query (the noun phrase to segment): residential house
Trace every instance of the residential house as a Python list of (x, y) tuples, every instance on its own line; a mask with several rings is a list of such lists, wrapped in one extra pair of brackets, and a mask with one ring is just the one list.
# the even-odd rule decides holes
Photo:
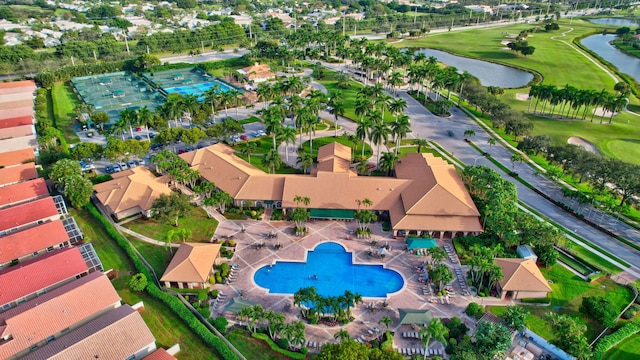
[(139, 313), (129, 305), (124, 305), (110, 311), (61, 337), (47, 344), (23, 357), (24, 360), (56, 360), (79, 359), (141, 359), (150, 354), (156, 349), (155, 339)]
[(24, 80), (22, 81), (8, 82), (4, 83), (0, 83), (0, 95), (3, 95), (19, 93), (29, 93), (34, 94), (36, 90), (36, 85), (34, 81), (30, 80)]
[(71, 246), (68, 234), (61, 220), (55, 220), (41, 225), (29, 228), (25, 230), (9, 234), (0, 238), (0, 268), (7, 268), (12, 264), (17, 264), (33, 258), (56, 250)]
[(209, 282), (209, 278), (213, 273), (213, 266), (219, 263), (218, 258), (221, 244), (199, 243), (184, 243), (179, 247), (160, 280), (166, 287), (181, 288), (206, 288)]
[(32, 161), (27, 163), (5, 168), (0, 168), (0, 187), (11, 187), (11, 185), (19, 184), (19, 183), (32, 181), (39, 177), (34, 163)]
[[(302, 206), (310, 209), (312, 219), (352, 219), (357, 208), (357, 200), (369, 198), (372, 202), (371, 210), (388, 213), (395, 236), (402, 237), (406, 235), (426, 235), (436, 238), (446, 238), (483, 232), (479, 217), (479, 213), (453, 166), (430, 154), (409, 153), (395, 165), (395, 177), (379, 177), (359, 176), (351, 167), (351, 148), (338, 143), (332, 143), (318, 149), (318, 166), (308, 175), (284, 174), (267, 174), (236, 156), (233, 149), (223, 144), (218, 144), (179, 155), (194, 169), (200, 172), (202, 177), (216, 184), (218, 188), (228, 193), (238, 206), (252, 206), (289, 209)], [(309, 197), (309, 205), (297, 204), (293, 201), (295, 196)]]
[(147, 217), (151, 216), (151, 209), (154, 201), (161, 195), (170, 195), (172, 190), (169, 187), (170, 180), (168, 176), (163, 176), (157, 177), (150, 171), (143, 167), (135, 167), (135, 168), (111, 175), (114, 179), (94, 186), (95, 196), (105, 210), (114, 218), (118, 220), (134, 215), (141, 214)]
[(509, 258), (496, 258), (495, 263), (502, 269), (503, 279), (497, 285), (497, 289), (502, 299), (509, 298), (516, 300), (526, 298), (545, 298), (552, 290), (547, 281), (542, 274), (536, 264), (532, 259)]
[(174, 360), (176, 359), (171, 353), (166, 350), (162, 348), (158, 348), (158, 349), (144, 358), (144, 360)]
[(58, 220), (60, 216), (53, 197), (48, 197), (41, 199), (7, 208), (0, 209), (0, 236), (5, 234), (24, 229), (50, 221)]
[[(9, 360), (21, 358), (40, 347), (53, 342), (73, 330), (120, 306), (120, 298), (106, 275), (97, 272), (71, 282), (37, 298), (19, 305), (0, 314), (0, 322), (2, 329), (0, 343), (0, 358)], [(108, 343), (103, 346), (119, 347), (128, 341), (120, 343)], [(93, 357), (68, 357), (75, 359), (88, 359)]]
[(13, 151), (22, 149), (27, 148), (37, 149), (38, 145), (35, 133), (30, 135), (23, 136), (17, 137), (5, 138), (0, 141), (0, 148), (4, 151)]
[(1, 310), (6, 310), (46, 293), (69, 282), (88, 274), (88, 268), (79, 250), (75, 247), (57, 250), (0, 271), (0, 306)]
[[(0, 208), (4, 208), (39, 199), (49, 196), (49, 192), (44, 179), (40, 178), (19, 182), (15, 184), (6, 186), (0, 185)], [(0, 169), (0, 178), (3, 178), (5, 169)], [(13, 168), (8, 168), (7, 170), (18, 168), (17, 166)]]
[(237, 70), (247, 82), (252, 82), (257, 83), (267, 81), (275, 78), (275, 74), (271, 71), (269, 65), (256, 63), (254, 65), (246, 67), (242, 69)]
[(35, 154), (33, 148), (25, 148), (19, 150), (3, 152), (0, 148), (0, 168), (4, 168), (21, 164), (35, 161)]

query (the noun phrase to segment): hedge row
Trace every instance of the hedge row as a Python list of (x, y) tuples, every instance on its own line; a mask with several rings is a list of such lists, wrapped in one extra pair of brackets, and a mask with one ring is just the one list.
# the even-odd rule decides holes
[[(146, 288), (147, 293), (154, 298), (161, 301), (167, 306), (190, 327), (193, 332), (199, 336), (205, 343), (209, 345), (220, 355), (227, 360), (238, 360), (237, 355), (228, 348), (225, 343), (216, 336), (192, 314), (182, 302), (175, 297), (165, 293), (152, 281), (149, 281)], [(153, 279), (150, 271), (146, 268), (141, 260), (131, 247), (129, 243), (119, 234), (115, 228), (97, 209), (94, 205), (90, 203), (87, 208), (91, 215), (99, 221), (104, 227), (106, 231), (118, 244), (132, 261), (137, 272), (143, 273), (149, 279)]]
[(252, 333), (252, 337), (266, 342), (272, 350), (290, 358), (296, 360), (304, 360), (306, 357), (306, 355), (301, 353), (295, 352), (280, 348), (277, 344), (273, 342), (267, 334), (259, 333)]
[(598, 360), (602, 359), (607, 352), (614, 347), (629, 337), (639, 332), (640, 332), (640, 323), (636, 322), (628, 322), (623, 326), (613, 333), (602, 338), (598, 342), (594, 348), (592, 360)]

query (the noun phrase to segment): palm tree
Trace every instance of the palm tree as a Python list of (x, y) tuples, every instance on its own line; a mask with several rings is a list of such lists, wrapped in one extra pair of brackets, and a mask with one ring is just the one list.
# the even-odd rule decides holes
[(269, 169), (269, 173), (270, 173), (274, 174), (276, 170), (280, 168), (282, 164), (282, 161), (278, 152), (277, 149), (270, 149), (263, 157), (262, 161), (262, 165)]
[(272, 136), (273, 148), (274, 151), (277, 150), (276, 145), (276, 138), (280, 132), (283, 126), (283, 117), (278, 112), (277, 107), (271, 106), (264, 111), (262, 116), (265, 126), (265, 130), (267, 134)]
[(205, 101), (209, 102), (211, 106), (211, 110), (212, 118), (214, 118), (216, 109), (220, 96), (220, 84), (216, 83), (202, 95), (204, 95), (204, 101)]
[(362, 159), (357, 163), (356, 168), (358, 174), (365, 175), (369, 175), (369, 165), (366, 160), (367, 159)]
[(470, 138), (476, 135), (475, 130), (471, 129), (468, 129), (464, 131), (464, 134), (465, 138)]
[(378, 122), (373, 125), (371, 129), (370, 136), (371, 140), (377, 147), (377, 152), (378, 166), (380, 166), (380, 146), (385, 143), (388, 139), (389, 132), (389, 128), (386, 123), (382, 122)]
[(198, 101), (198, 97), (194, 95), (187, 95), (182, 98), (181, 105), (183, 110), (189, 113), (189, 118), (192, 119), (196, 110), (200, 107), (200, 105)]
[(330, 113), (334, 115), (334, 131), (335, 129), (334, 137), (337, 137), (338, 123), (339, 117), (344, 115), (346, 109), (345, 102), (342, 96), (342, 92), (336, 91), (331, 93), (328, 101), (327, 105), (331, 107)]
[(167, 119), (168, 128), (171, 128), (170, 121), (173, 120), (177, 127), (177, 119), (182, 116), (182, 105), (181, 107), (182, 100), (182, 96), (174, 93), (175, 94), (170, 94), (166, 97), (165, 102), (161, 107), (161, 114)]
[(149, 126), (152, 120), (154, 115), (152, 111), (148, 109), (148, 107), (147, 106), (143, 106), (138, 110), (136, 115), (137, 117), (136, 123), (140, 125), (144, 125), (146, 128), (146, 130), (148, 141), (150, 141)]
[(256, 93), (257, 91), (259, 101), (263, 101), (263, 109), (266, 108), (266, 103), (267, 101), (272, 99), (274, 93), (274, 89), (273, 88), (270, 84), (265, 82), (262, 82), (257, 85)]
[(284, 142), (285, 144), (285, 153), (286, 161), (288, 161), (288, 148), (289, 144), (295, 144), (296, 137), (296, 133), (295, 129), (289, 126), (283, 126), (280, 132), (279, 137), (279, 141)]
[(250, 158), (251, 154), (255, 153), (256, 150), (258, 146), (258, 142), (249, 141), (251, 142), (246, 142), (240, 149), (240, 153), (248, 158), (248, 163), (251, 163)]
[(395, 144), (396, 142), (395, 150), (395, 154), (397, 157), (399, 149), (401, 145), (401, 141), (406, 137), (411, 130), (410, 123), (410, 119), (408, 115), (404, 114), (396, 117), (396, 119), (391, 125), (391, 132), (395, 138)]
[(381, 171), (386, 171), (387, 175), (387, 176), (391, 176), (391, 173), (397, 160), (397, 157), (395, 153), (391, 152), (386, 152), (382, 154), (382, 159), (380, 160), (380, 164), (379, 166)]
[[(130, 133), (130, 137), (133, 138), (133, 135), (132, 124), (135, 124), (136, 118), (137, 116), (135, 111), (127, 108), (120, 113), (120, 121), (124, 122), (128, 128), (128, 129)], [(124, 141), (124, 136), (123, 139)]]
[(488, 139), (488, 143), (490, 148), (494, 145), (496, 144), (496, 139), (492, 137)]
[(460, 85), (458, 97), (458, 107), (460, 107), (460, 104), (463, 97), (463, 91), (465, 83), (473, 76), (466, 70), (459, 74), (458, 81)]
[(417, 138), (412, 141), (412, 145), (416, 145), (417, 147), (417, 152), (420, 153), (421, 153), (422, 147), (428, 147), (429, 145), (429, 144), (428, 140), (421, 138)]
[(304, 151), (300, 151), (297, 158), (296, 163), (301, 165), (303, 169), (303, 173), (304, 171), (305, 175), (308, 168), (310, 170), (313, 165), (313, 156), (308, 152)]
[(347, 330), (346, 330), (342, 328), (334, 334), (334, 339), (339, 340), (341, 343), (350, 339), (350, 335)]
[(390, 326), (392, 323), (392, 321), (390, 317), (388, 316), (384, 316), (384, 317), (380, 319), (379, 324), (384, 324), (387, 331), (388, 331)]

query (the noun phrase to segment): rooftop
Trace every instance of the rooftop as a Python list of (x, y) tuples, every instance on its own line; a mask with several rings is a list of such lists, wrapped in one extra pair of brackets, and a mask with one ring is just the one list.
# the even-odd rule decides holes
[(123, 305), (78, 328), (23, 357), (26, 360), (47, 360), (88, 359), (125, 359), (151, 345), (150, 352), (155, 349), (155, 339), (151, 333), (138, 312), (127, 305)]
[(55, 221), (49, 222), (17, 232), (8, 235), (0, 238), (0, 264), (12, 261), (26, 255), (30, 255), (35, 252), (60, 244), (69, 240), (67, 232), (60, 219)]
[(3, 119), (0, 120), (0, 129), (10, 128), (19, 126), (32, 125), (34, 121), (32, 116), (17, 116), (19, 117), (14, 117)]
[(0, 231), (8, 230), (49, 218), (58, 215), (58, 212), (52, 197), (47, 197), (45, 198), (18, 205), (2, 209), (0, 209)]
[(0, 167), (7, 167), (21, 164), (26, 162), (35, 160), (35, 154), (32, 148), (27, 148), (19, 150), (6, 152), (0, 151)]
[[(48, 196), (49, 192), (44, 179), (38, 178), (33, 180), (25, 181), (12, 185), (0, 187), (0, 207), (22, 202), (41, 197)], [(1, 169), (0, 171), (0, 179), (4, 175)], [(16, 168), (18, 167), (8, 168), (7, 170)]]
[(164, 273), (160, 281), (189, 282), (198, 282), (200, 283), (207, 282), (213, 266), (214, 262), (217, 257), (221, 247), (221, 244), (197, 243), (182, 243), (178, 249)]
[(100, 312), (120, 302), (120, 298), (105, 274), (96, 272), (73, 281), (23, 304), (19, 305), (0, 314), (0, 328), (2, 328), (2, 337), (10, 335), (11, 339), (0, 343), (0, 358), (7, 358), (20, 352), (39, 342)]
[(98, 184), (94, 186), (97, 198), (114, 213), (137, 207), (144, 211), (150, 210), (154, 200), (158, 198), (161, 194), (169, 195), (171, 190), (168, 186), (169, 178), (166, 176), (157, 177), (150, 171), (143, 167), (136, 167), (129, 170), (117, 173), (112, 175), (113, 180)]
[(0, 294), (0, 305), (6, 304), (22, 298), (41, 290), (83, 273), (87, 271), (87, 266), (78, 249), (76, 247), (57, 250), (8, 268), (0, 272), (0, 289), (4, 289)]
[(500, 282), (500, 287), (505, 291), (521, 291), (548, 292), (553, 291), (533, 260), (529, 259), (511, 258), (496, 258), (495, 263), (502, 268), (503, 278)]
[[(29, 180), (36, 179), (38, 176), (38, 174), (34, 163), (30, 162), (28, 163), (22, 164), (10, 167), (0, 169), (0, 186), (8, 184), (13, 184), (24, 181)], [(4, 200), (1, 194), (0, 195), (0, 200)]]

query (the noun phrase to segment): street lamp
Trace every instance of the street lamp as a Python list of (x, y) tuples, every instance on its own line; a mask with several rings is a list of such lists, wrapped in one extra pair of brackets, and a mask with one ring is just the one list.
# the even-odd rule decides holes
[(476, 166), (477, 160), (485, 157), (483, 156), (479, 156), (475, 158), (474, 159), (473, 166)]

